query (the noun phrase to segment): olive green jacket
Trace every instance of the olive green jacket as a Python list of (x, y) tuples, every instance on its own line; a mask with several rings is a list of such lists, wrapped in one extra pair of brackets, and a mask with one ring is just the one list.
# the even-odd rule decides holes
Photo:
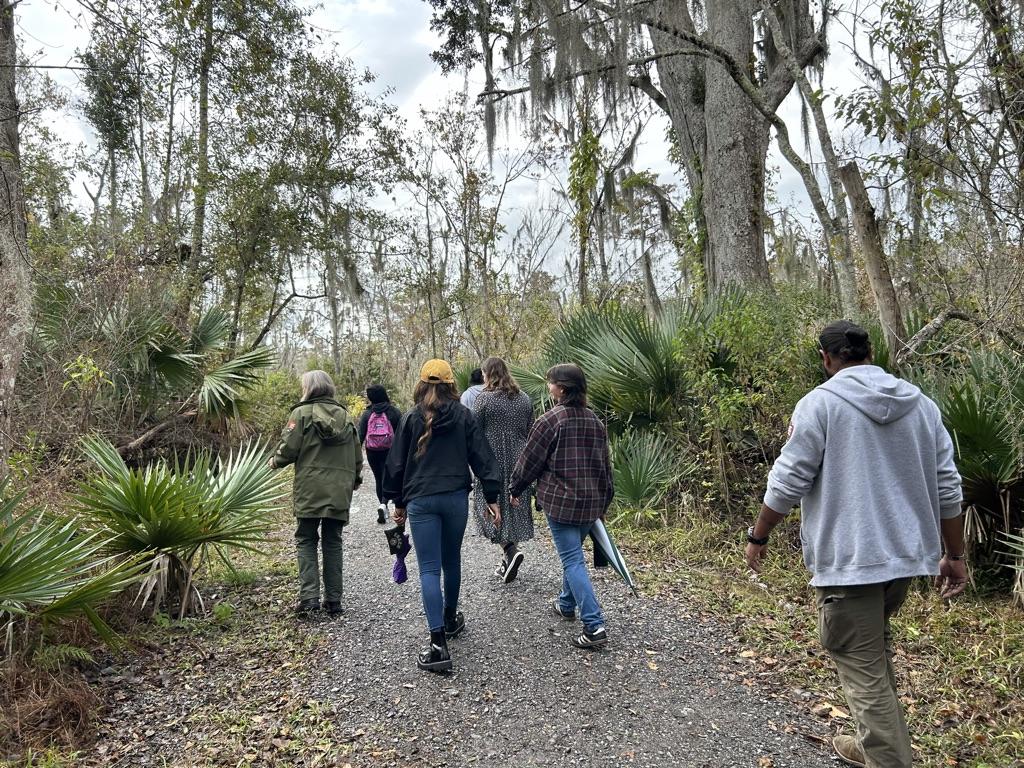
[(361, 484), (362, 453), (356, 430), (349, 420), (347, 410), (331, 398), (318, 398), (296, 404), (283, 431), (280, 444), (273, 458), (273, 465), (279, 468), (295, 463), (293, 506), (296, 518), (331, 518), (348, 523), (353, 490)]

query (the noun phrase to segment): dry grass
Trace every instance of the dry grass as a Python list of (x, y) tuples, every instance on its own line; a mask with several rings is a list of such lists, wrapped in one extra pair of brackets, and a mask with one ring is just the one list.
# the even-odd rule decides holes
[[(898, 656), (896, 664), (918, 763), (926, 767), (1010, 768), (1024, 764), (1024, 613), (1006, 597), (964, 596), (947, 605), (921, 579), (893, 624)], [(849, 723), (842, 693), (831, 663), (818, 644), (813, 594), (794, 539), (796, 526), (783, 526), (773, 540), (774, 550), (760, 579), (752, 579), (742, 563), (742, 534), (721, 523), (689, 520), (669, 529), (620, 532), (619, 536), (635, 561), (659, 566), (637, 569), (644, 589), (649, 592), (682, 590), (689, 601), (721, 617), (731, 625), (742, 651), (738, 654), (759, 682), (786, 688), (791, 697), (816, 716), (834, 719), (838, 730)]]

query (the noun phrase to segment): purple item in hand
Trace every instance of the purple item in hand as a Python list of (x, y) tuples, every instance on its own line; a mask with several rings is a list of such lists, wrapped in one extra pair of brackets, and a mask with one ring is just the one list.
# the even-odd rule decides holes
[(405, 564), (405, 559), (411, 548), (409, 536), (404, 530), (404, 526), (398, 526), (385, 531), (389, 546), (390, 552), (396, 555), (392, 573), (394, 582), (400, 584), (408, 580), (407, 568)]

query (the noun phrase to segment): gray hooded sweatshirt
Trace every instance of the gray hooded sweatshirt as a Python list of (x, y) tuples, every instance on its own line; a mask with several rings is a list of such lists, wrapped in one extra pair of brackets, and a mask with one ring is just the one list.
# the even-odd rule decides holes
[(873, 365), (857, 365), (844, 369), (805, 396), (793, 411), (789, 438), (769, 475), (764, 504), (782, 515), (801, 503), (801, 537), (805, 563), (812, 574), (812, 586), (836, 586), (868, 584), (921, 575), (936, 575), (941, 554), (940, 518), (952, 518), (961, 514), (961, 481), (954, 462), (953, 444), (943, 424), (938, 406), (915, 386)]

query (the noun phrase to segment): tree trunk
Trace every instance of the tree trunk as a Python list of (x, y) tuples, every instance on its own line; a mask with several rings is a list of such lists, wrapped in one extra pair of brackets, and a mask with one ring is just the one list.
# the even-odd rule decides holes
[[(706, 225), (705, 280), (713, 293), (733, 284), (756, 287), (771, 285), (764, 249), (764, 172), (768, 141), (767, 123), (722, 65), (697, 56), (671, 56), (658, 60), (659, 81), (665, 90), (665, 107), (683, 153), (691, 191), (699, 195), (702, 219)], [(750, 0), (715, 2), (706, 4), (707, 40), (728, 51), (738, 62), (750, 62), (753, 49), (753, 6)], [(694, 32), (694, 25), (684, 2), (664, 0), (655, 7), (655, 18), (674, 29)], [(652, 28), (651, 34), (656, 53), (680, 49), (679, 38)]]
[(651, 252), (654, 247), (647, 247), (641, 244), (642, 251), (640, 259), (644, 282), (646, 304), (651, 315), (656, 318), (662, 315), (663, 308), (658, 294), (653, 272), (653, 266), (651, 258)]
[(23, 354), (30, 323), (32, 289), (28, 260), (20, 155), (18, 119), (19, 109), (15, 87), (17, 63), (14, 15), (15, 3), (5, 3), (0, 8), (0, 169), (5, 183), (0, 186), (0, 479), (6, 478), (8, 470), (7, 460), (13, 443), (13, 406), (16, 395), (16, 378)]
[(869, 198), (859, 169), (855, 163), (849, 162), (840, 169), (841, 178), (852, 207), (854, 225), (888, 348), (894, 359), (898, 359), (906, 341), (905, 328), (878, 227), (874, 209)]
[(198, 123), (196, 179), (194, 189), (194, 216), (191, 243), (190, 266), (187, 277), (188, 283), (187, 295), (183, 298), (188, 305), (183, 308), (188, 312), (192, 303), (202, 284), (201, 275), (205, 230), (206, 207), (209, 184), (209, 82), (214, 52), (213, 41), (213, 0), (205, 0), (203, 7), (203, 45), (200, 57), (199, 71)]

